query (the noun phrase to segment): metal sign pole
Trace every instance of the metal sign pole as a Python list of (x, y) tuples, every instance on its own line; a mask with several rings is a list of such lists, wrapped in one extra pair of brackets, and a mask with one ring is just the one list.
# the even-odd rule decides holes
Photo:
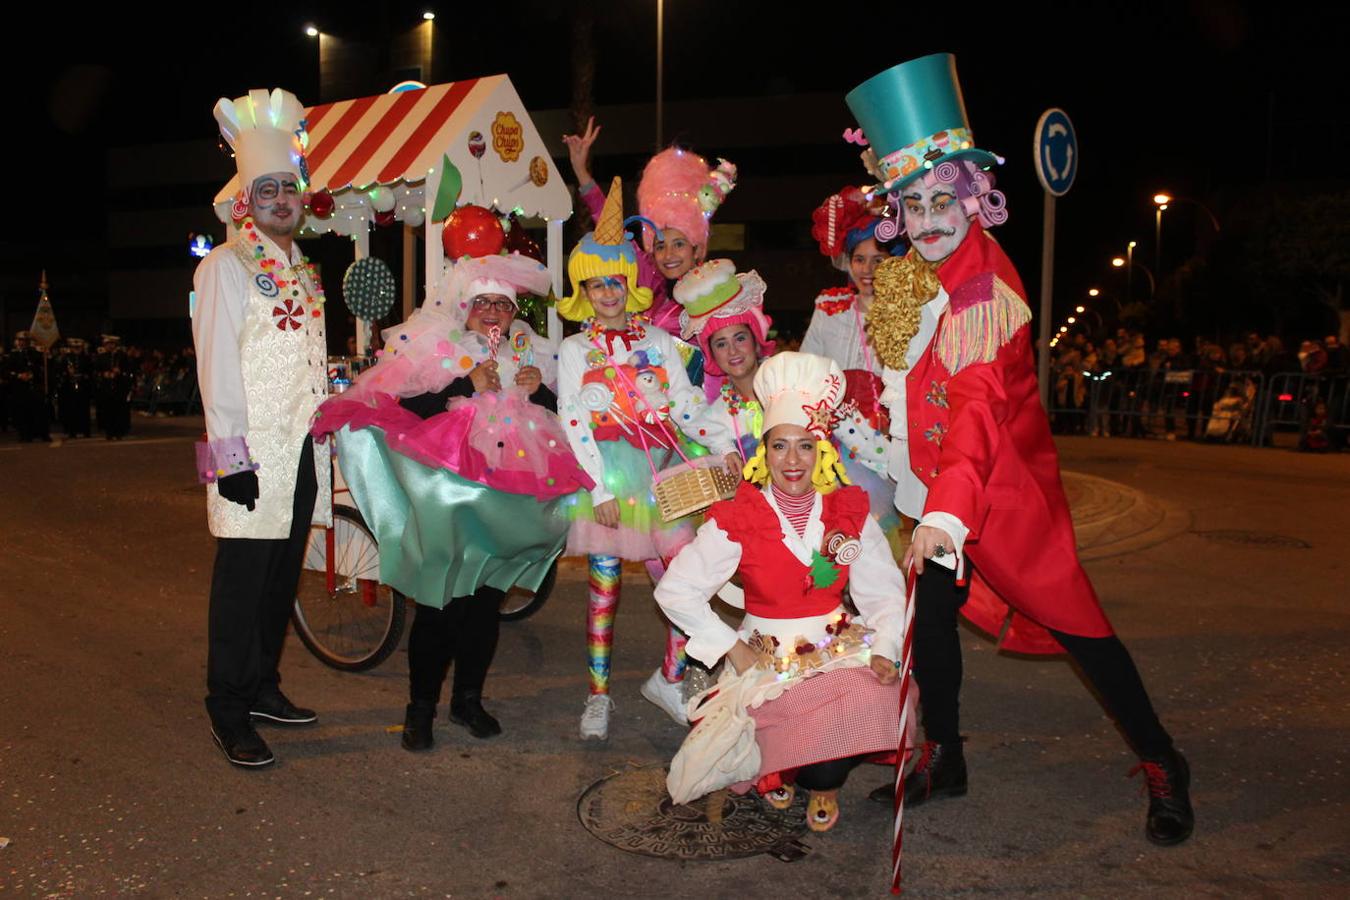
[(1048, 411), (1050, 407), (1050, 349), (1053, 285), (1056, 196), (1045, 190), (1043, 208), (1043, 241), (1041, 267), (1041, 288), (1040, 305), (1038, 377), (1042, 405)]
[(1036, 125), (1033, 148), (1037, 174), (1044, 191), (1039, 338), (1038, 375), (1041, 402), (1046, 410), (1050, 410), (1052, 321), (1053, 307), (1054, 242), (1056, 198), (1067, 193), (1075, 178), (1078, 165), (1077, 141), (1071, 122), (1062, 109), (1052, 108), (1044, 112)]

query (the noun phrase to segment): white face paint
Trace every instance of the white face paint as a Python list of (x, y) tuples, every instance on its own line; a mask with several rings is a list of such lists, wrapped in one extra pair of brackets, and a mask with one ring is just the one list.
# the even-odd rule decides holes
[(905, 230), (911, 242), (922, 258), (930, 262), (940, 262), (952, 254), (960, 245), (969, 230), (970, 221), (966, 216), (952, 184), (926, 184), (924, 178), (919, 178), (901, 191)]

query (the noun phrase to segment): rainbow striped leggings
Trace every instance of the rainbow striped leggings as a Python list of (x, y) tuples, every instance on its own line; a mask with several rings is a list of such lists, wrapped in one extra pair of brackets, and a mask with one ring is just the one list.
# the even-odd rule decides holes
[[(590, 694), (607, 694), (609, 690), (614, 619), (620, 595), (622, 561), (618, 557), (606, 555), (591, 555), (589, 559), (589, 593), (587, 619)], [(674, 683), (683, 680), (686, 664), (685, 646), (687, 639), (675, 626), (668, 626), (666, 649), (661, 672), (668, 682)], [(654, 583), (658, 581), (665, 570), (665, 560), (649, 560), (646, 565)]]

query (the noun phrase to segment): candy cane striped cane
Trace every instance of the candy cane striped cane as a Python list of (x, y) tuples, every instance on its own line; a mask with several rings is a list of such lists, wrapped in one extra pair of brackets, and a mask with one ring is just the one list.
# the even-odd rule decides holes
[(900, 895), (904, 784), (904, 770), (910, 751), (907, 738), (910, 714), (909, 694), (911, 690), (913, 626), (917, 579), (912, 566), (907, 573), (904, 618), (904, 630), (900, 666), (900, 701), (895, 794), (894, 806), (895, 810), (892, 857), (893, 866), (891, 892)]

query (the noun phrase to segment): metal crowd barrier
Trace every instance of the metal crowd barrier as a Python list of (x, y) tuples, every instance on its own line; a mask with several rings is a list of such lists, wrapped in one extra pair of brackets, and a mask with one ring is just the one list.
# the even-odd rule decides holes
[(1050, 418), (1057, 433), (1078, 433), (1105, 436), (1157, 437), (1257, 444), (1266, 379), (1262, 372), (1241, 370), (1212, 371), (1208, 370), (1153, 371), (1122, 369), (1093, 372), (1061, 373), (1053, 391)]

